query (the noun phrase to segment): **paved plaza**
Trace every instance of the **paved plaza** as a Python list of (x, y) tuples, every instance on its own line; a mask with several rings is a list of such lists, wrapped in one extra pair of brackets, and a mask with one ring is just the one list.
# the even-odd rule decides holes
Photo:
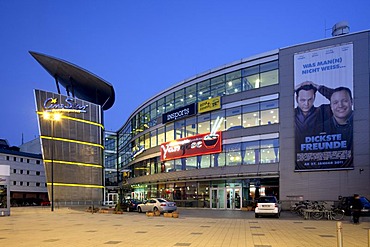
[[(11, 209), (11, 216), (0, 217), (0, 246), (8, 247), (21, 246), (51, 246), (56, 247), (77, 246), (112, 246), (139, 247), (156, 246), (165, 247), (180, 246), (201, 247), (206, 246), (219, 247), (224, 246), (239, 247), (296, 247), (307, 246), (333, 247), (337, 246), (337, 238), (336, 221), (322, 220), (305, 220), (288, 212), (283, 212), (280, 219), (270, 218), (262, 218), (254, 219), (254, 212), (201, 209), (179, 209), (180, 214), (179, 218), (168, 218), (163, 216), (151, 217), (134, 212), (127, 212), (120, 214), (87, 213), (83, 208), (57, 208), (52, 213), (48, 207), (20, 207)], [(370, 229), (370, 219), (365, 217), (359, 226), (351, 224), (348, 217), (342, 221), (343, 246), (348, 247), (356, 246), (363, 247), (370, 246), (368, 240)]]

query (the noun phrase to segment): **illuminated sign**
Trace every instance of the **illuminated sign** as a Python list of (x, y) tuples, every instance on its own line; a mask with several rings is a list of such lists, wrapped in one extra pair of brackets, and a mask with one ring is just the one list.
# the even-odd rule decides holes
[(196, 110), (195, 103), (183, 107), (175, 110), (174, 110), (162, 115), (162, 123), (166, 123), (172, 121), (173, 121), (187, 117), (195, 114), (196, 112)]
[(169, 142), (164, 143), (160, 146), (161, 156), (161, 161), (171, 160), (174, 159), (194, 156), (207, 154), (220, 153), (222, 150), (222, 140), (221, 136), (222, 132), (218, 130), (223, 122), (223, 117), (217, 117), (212, 128), (210, 133), (206, 134), (201, 134), (194, 136), (179, 139)]
[(222, 133), (223, 132), (219, 131), (212, 135), (210, 133), (206, 134), (201, 134), (194, 136), (179, 139), (161, 144), (160, 148), (161, 154), (161, 161), (171, 160), (174, 159), (194, 156), (207, 154), (218, 153), (222, 152)]
[(221, 108), (221, 97), (219, 96), (214, 98), (213, 98), (199, 102), (198, 103), (198, 112), (201, 113), (202, 113), (219, 109)]
[(145, 151), (145, 150), (144, 146), (135, 146), (133, 149), (132, 155), (132, 159), (135, 159), (136, 157), (137, 156)]
[(73, 98), (66, 98), (65, 103), (66, 104), (60, 103), (58, 103), (58, 99), (56, 98), (49, 98), (44, 101), (43, 107), (45, 111), (52, 112), (58, 112), (77, 113), (86, 113), (87, 111), (88, 105), (82, 105), (75, 103)]

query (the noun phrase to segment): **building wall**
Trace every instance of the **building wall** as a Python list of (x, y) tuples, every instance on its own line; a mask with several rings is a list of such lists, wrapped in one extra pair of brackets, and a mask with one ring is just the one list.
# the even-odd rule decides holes
[[(102, 111), (101, 106), (85, 101), (45, 91), (35, 90), (36, 107), (38, 115), (41, 143), (49, 194), (51, 199), (52, 187), (54, 188), (54, 202), (69, 204), (82, 203), (101, 203), (103, 199), (103, 139)], [(57, 112), (62, 114), (60, 121), (48, 120), (43, 117), (46, 110), (52, 113)], [(48, 100), (53, 98), (53, 102)], [(45, 106), (47, 100), (49, 103)]]
[[(335, 200), (340, 196), (348, 196), (358, 193), (363, 195), (370, 196), (370, 167), (369, 162), (370, 158), (369, 133), (369, 81), (369, 52), (370, 48), (369, 43), (369, 32), (361, 32), (354, 34), (346, 35), (327, 39), (320, 41), (294, 46), (287, 48), (281, 49), (279, 53), (280, 69), (280, 117), (282, 120), (280, 124), (280, 131), (282, 155), (280, 157), (280, 190), (282, 199), (286, 199), (302, 195), (304, 199), (317, 200)], [(354, 86), (354, 159), (354, 170), (330, 171), (320, 171), (298, 172), (294, 171), (295, 162), (294, 131), (294, 98), (293, 93), (294, 71), (294, 53), (340, 44), (353, 42)]]
[(13, 205), (17, 204), (22, 203), (24, 198), (34, 198), (41, 199), (37, 201), (39, 202), (42, 200), (48, 200), (47, 192), (47, 188), (43, 163), (41, 155), (38, 155), (27, 153), (9, 150), (0, 150), (0, 164), (4, 165), (8, 165), (10, 168), (10, 181), (9, 185), (11, 196), (12, 201)]

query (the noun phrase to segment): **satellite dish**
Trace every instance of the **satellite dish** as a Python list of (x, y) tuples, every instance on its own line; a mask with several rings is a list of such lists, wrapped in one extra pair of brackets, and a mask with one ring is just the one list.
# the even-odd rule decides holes
[(336, 23), (332, 28), (332, 36), (338, 36), (346, 34), (350, 33), (349, 32), (349, 25), (347, 21), (343, 21)]

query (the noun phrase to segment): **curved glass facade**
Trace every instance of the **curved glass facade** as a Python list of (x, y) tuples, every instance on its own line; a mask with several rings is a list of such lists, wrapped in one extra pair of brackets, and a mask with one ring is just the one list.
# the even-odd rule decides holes
[[(235, 189), (230, 192), (225, 192), (225, 199), (233, 193), (233, 206), (237, 204), (239, 208), (254, 195), (253, 187), (259, 186), (261, 179), (255, 181), (251, 173), (243, 172), (237, 175), (228, 172), (228, 180), (199, 178), (201, 173), (206, 173), (211, 169), (216, 170), (215, 176), (222, 173), (222, 167), (234, 169), (241, 166), (250, 166), (253, 171), (261, 165), (268, 164), (275, 166), (272, 170), (277, 171), (279, 159), (279, 134), (274, 127), (269, 134), (261, 134), (259, 128), (268, 128), (279, 124), (279, 95), (275, 89), (263, 90), (279, 85), (278, 59), (277, 53), (257, 60), (245, 61), (198, 76), (175, 86), (149, 100), (131, 116), (129, 120), (118, 133), (118, 157), (122, 184), (129, 184), (132, 188), (131, 194), (127, 196), (143, 199), (150, 197), (162, 197), (174, 200), (181, 206), (212, 207), (211, 187), (237, 188), (240, 201), (235, 202)], [(222, 151), (218, 153), (184, 156), (169, 160), (161, 160), (160, 153), (160, 146), (164, 143), (171, 143), (184, 138), (195, 137), (201, 134), (210, 133), (217, 119), (221, 119), (218, 130), (228, 134), (222, 141)], [(278, 186), (277, 175), (274, 179), (266, 178), (266, 182), (271, 184), (271, 188)], [(193, 105), (197, 106), (198, 111), (193, 114), (187, 112)], [(124, 171), (130, 171), (128, 180), (123, 177)], [(171, 174), (170, 178), (157, 178), (165, 174)], [(210, 106), (212, 99), (219, 106), (215, 107)], [(189, 177), (193, 177), (195, 181), (189, 182)], [(202, 110), (203, 105), (211, 109)], [(217, 209), (223, 205), (214, 204)], [(213, 192), (217, 194), (224, 192)], [(223, 206), (227, 206), (226, 201)]]

